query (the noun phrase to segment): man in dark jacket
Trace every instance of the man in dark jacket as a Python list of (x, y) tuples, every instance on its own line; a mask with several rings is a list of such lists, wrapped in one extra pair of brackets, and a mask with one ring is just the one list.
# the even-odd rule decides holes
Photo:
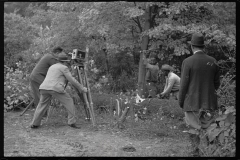
[(43, 56), (37, 64), (33, 70), (30, 76), (30, 85), (32, 90), (34, 101), (34, 105), (37, 106), (39, 101), (40, 96), (39, 89), (39, 88), (41, 84), (44, 80), (48, 70), (50, 66), (57, 63), (58, 62), (57, 57), (57, 55), (63, 51), (63, 49), (59, 47), (57, 47), (53, 49), (52, 54), (50, 53)]
[[(185, 113), (185, 120), (187, 124), (197, 129), (207, 129), (214, 120), (214, 112), (217, 108), (218, 103), (217, 102), (217, 96), (216, 91), (220, 85), (220, 81), (219, 68), (216, 64), (216, 60), (213, 57), (209, 56), (203, 51), (204, 47), (204, 38), (202, 34), (196, 33), (192, 35), (191, 44), (192, 52), (193, 50), (193, 55), (187, 58), (182, 62), (181, 75), (180, 87), (179, 96), (179, 104)], [(195, 136), (195, 138), (191, 138), (194, 146), (193, 145), (194, 153), (198, 154), (198, 147), (200, 140), (199, 136)], [(194, 137), (192, 134), (190, 137)]]
[(148, 61), (144, 56), (144, 63), (143, 63), (145, 66), (147, 70), (148, 68), (146, 75), (146, 82), (147, 82), (146, 86), (149, 93), (148, 94), (148, 98), (155, 98), (157, 94), (157, 87), (158, 77), (159, 69), (158, 64), (156, 58), (153, 57), (148, 59)]

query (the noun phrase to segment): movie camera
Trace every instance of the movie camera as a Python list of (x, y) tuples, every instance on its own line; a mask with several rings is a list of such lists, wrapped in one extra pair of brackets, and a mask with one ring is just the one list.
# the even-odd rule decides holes
[(84, 66), (84, 64), (86, 56), (86, 51), (79, 50), (77, 49), (73, 49), (73, 52), (69, 52), (68, 54), (71, 54), (72, 58), (71, 56), (71, 59), (74, 64), (78, 64), (78, 66)]

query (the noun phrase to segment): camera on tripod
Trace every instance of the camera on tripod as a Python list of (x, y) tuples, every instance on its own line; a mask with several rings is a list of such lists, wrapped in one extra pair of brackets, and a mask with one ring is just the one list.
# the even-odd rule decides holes
[(72, 56), (71, 60), (75, 63), (73, 64), (76, 64), (80, 66), (83, 66), (83, 64), (85, 61), (86, 52), (76, 49), (73, 49), (73, 52), (67, 53), (69, 54), (73, 55)]

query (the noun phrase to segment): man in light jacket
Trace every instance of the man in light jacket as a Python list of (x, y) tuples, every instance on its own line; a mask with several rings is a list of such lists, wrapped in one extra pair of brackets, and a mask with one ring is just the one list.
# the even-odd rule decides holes
[(159, 94), (163, 97), (170, 93), (177, 101), (178, 97), (178, 96), (180, 84), (180, 77), (174, 73), (173, 72), (173, 67), (169, 66), (171, 65), (165, 64), (163, 66), (162, 64), (161, 72), (162, 70), (164, 77), (165, 75), (166, 80), (165, 87), (164, 86), (164, 91), (161, 93)]
[(52, 98), (53, 97), (60, 101), (67, 110), (68, 112), (68, 124), (70, 127), (77, 128), (81, 128), (76, 125), (75, 107), (73, 101), (73, 100), (70, 96), (65, 90), (68, 81), (80, 92), (87, 92), (87, 88), (82, 86), (71, 74), (68, 67), (70, 61), (65, 53), (60, 53), (58, 57), (59, 62), (51, 66), (48, 70), (46, 77), (43, 82), (40, 86), (40, 100), (34, 114), (34, 116), (30, 127), (33, 128), (37, 128), (40, 126), (42, 117), (45, 112), (50, 104), (50, 102)]

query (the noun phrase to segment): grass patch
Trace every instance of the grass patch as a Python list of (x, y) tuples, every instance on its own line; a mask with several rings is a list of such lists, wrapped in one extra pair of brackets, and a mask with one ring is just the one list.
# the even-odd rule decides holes
[[(124, 128), (120, 129), (115, 126), (118, 118), (110, 116), (109, 112), (99, 112), (100, 106), (110, 106), (110, 97), (114, 97), (114, 95), (102, 94), (93, 94), (94, 111), (95, 115), (96, 123), (99, 130), (103, 130), (107, 132), (120, 132), (126, 136), (136, 139), (143, 140), (141, 139), (146, 139), (170, 137), (179, 139), (187, 137), (182, 131), (184, 127), (183, 117), (184, 115), (176, 100), (156, 100), (148, 106), (148, 109), (155, 114), (151, 114), (151, 119), (141, 120), (140, 118), (136, 121), (128, 115), (126, 120), (123, 124)], [(53, 112), (49, 118), (48, 123), (63, 123), (67, 124), (67, 113), (65, 108), (61, 106), (62, 107), (58, 107), (51, 112)], [(82, 103), (81, 105), (76, 105), (76, 109), (77, 123), (83, 124), (85, 130), (86, 129), (91, 128), (91, 122), (85, 121), (85, 117), (86, 117)]]

